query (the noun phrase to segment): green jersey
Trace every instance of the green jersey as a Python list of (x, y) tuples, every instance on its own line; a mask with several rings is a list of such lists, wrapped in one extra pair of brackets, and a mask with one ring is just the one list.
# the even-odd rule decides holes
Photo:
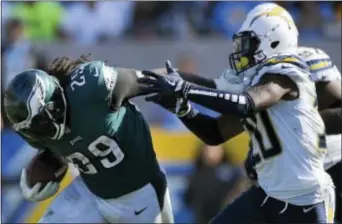
[(117, 86), (125, 84), (119, 81), (119, 75), (115, 68), (105, 66), (104, 62), (94, 61), (82, 65), (72, 72), (69, 83), (64, 89), (68, 104), (68, 121), (67, 123), (69, 128), (60, 140), (48, 140), (44, 142), (44, 146), (54, 152), (64, 157), (78, 168), (83, 179), (90, 190), (96, 195), (102, 198), (115, 198), (133, 191), (140, 188), (149, 182), (159, 171), (159, 167), (153, 147), (149, 126), (136, 106), (126, 99), (121, 102), (119, 107), (114, 110), (111, 106), (111, 100), (115, 88), (121, 88)]

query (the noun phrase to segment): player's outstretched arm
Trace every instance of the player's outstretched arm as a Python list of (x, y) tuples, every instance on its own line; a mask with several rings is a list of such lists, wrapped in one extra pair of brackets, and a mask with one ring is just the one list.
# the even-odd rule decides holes
[[(290, 77), (270, 74), (265, 74), (258, 84), (239, 94), (230, 93), (230, 92), (214, 90), (195, 85), (190, 85), (189, 90), (186, 91), (186, 97), (192, 101), (203, 105), (223, 114), (228, 114), (243, 117), (249, 116), (249, 115), (265, 109), (275, 104), (285, 97), (294, 99), (296, 94), (297, 88), (294, 82), (289, 78)], [(290, 94), (292, 90), (295, 94)]]
[(282, 99), (289, 100), (295, 99), (298, 95), (298, 90), (296, 84), (288, 76), (273, 74), (266, 74), (260, 79), (259, 83), (247, 90), (239, 94), (235, 93), (208, 88), (184, 81), (176, 72), (167, 76), (159, 76), (149, 71), (144, 71), (143, 74), (154, 78), (144, 78), (140, 79), (141, 83), (149, 84), (149, 86), (145, 87), (145, 91), (149, 91), (151, 93), (156, 92), (160, 94), (172, 94), (178, 98), (185, 98), (221, 113), (241, 117), (246, 117), (254, 113), (265, 109), (277, 103)]

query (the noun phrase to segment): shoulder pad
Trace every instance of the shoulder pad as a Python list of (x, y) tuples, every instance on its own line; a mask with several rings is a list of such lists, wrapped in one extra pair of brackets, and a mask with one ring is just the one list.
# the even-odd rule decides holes
[(302, 47), (298, 47), (297, 52), (298, 56), (302, 57), (305, 61), (321, 59), (330, 59), (330, 58), (323, 50), (318, 48)]
[(318, 48), (299, 47), (298, 50), (298, 54), (304, 58), (309, 67), (311, 74), (311, 79), (315, 82), (323, 82), (332, 81), (336, 80), (341, 79), (341, 75), (339, 71), (332, 61), (328, 54), (327, 54), (322, 50)]
[(295, 55), (277, 55), (265, 61), (265, 62), (261, 64), (256, 73), (257, 73), (255, 77), (254, 77), (252, 81), (252, 85), (254, 85), (259, 82), (259, 81), (263, 75), (268, 74), (284, 75), (288, 76), (296, 82), (300, 82), (304, 81), (309, 80), (310, 74), (309, 69), (307, 65), (303, 59)]
[(308, 67), (304, 59), (296, 55), (277, 55), (265, 61), (261, 66), (261, 67), (268, 66), (273, 66), (279, 64), (291, 64), (296, 66), (302, 69), (308, 69)]

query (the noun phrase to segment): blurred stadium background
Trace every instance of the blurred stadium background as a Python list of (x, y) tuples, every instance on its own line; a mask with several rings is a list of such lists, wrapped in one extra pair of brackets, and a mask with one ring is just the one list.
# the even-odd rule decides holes
[[(76, 57), (84, 53), (92, 52), (92, 60), (108, 60), (108, 64), (141, 69), (163, 67), (165, 59), (170, 59), (175, 65), (183, 70), (190, 71), (217, 78), (223, 70), (228, 67), (228, 55), (231, 50), (231, 37), (241, 24), (246, 14), (258, 2), (213, 2), (209, 1), (193, 2), (134, 2), (130, 1), (96, 2), (12, 2), (2, 1), (1, 76), (2, 91), (11, 79), (19, 72), (30, 67), (45, 68), (53, 57), (65, 55)], [(204, 222), (222, 206), (250, 184), (244, 177), (242, 165), (247, 149), (247, 136), (243, 134), (219, 147), (208, 147), (204, 145), (190, 133), (186, 129), (176, 118), (156, 105), (144, 103), (143, 98), (135, 100), (151, 125), (155, 147), (159, 158), (167, 173), (176, 222)], [(20, 193), (19, 180), (21, 169), (26, 166), (35, 151), (25, 144), (8, 126), (5, 116), (2, 112), (2, 137), (1, 162), (2, 172), (1, 179), (2, 221), (11, 223), (24, 222), (36, 222), (51, 201), (35, 204), (24, 201)], [(301, 45), (320, 47), (331, 55), (333, 61), (341, 68), (341, 18), (342, 6), (341, 2), (292, 2), (277, 2), (287, 8), (295, 19), (300, 31)], [(61, 185), (65, 186), (71, 182), (73, 175), (71, 171)], [(217, 114), (204, 108), (199, 108), (213, 116)]]

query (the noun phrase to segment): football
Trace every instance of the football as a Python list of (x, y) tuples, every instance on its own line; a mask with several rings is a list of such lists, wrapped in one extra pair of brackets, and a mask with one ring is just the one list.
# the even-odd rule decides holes
[(30, 187), (33, 187), (36, 183), (40, 182), (44, 185), (51, 181), (60, 182), (66, 174), (68, 169), (68, 164), (66, 161), (62, 160), (54, 155), (48, 151), (42, 151), (35, 156), (31, 161), (26, 168), (27, 176), (27, 180)]

